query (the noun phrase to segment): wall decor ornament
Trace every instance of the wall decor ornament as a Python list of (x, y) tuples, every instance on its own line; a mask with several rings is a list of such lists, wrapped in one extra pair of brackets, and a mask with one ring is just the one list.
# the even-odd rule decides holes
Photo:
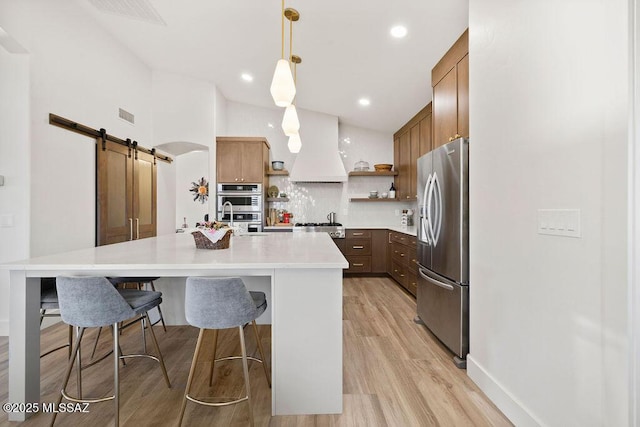
[(199, 181), (192, 182), (192, 188), (188, 191), (194, 193), (194, 201), (199, 201), (204, 204), (207, 201), (209, 193), (209, 184), (203, 176)]

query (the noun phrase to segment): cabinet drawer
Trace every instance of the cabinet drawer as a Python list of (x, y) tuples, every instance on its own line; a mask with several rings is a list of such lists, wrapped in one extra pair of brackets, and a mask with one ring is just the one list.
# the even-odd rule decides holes
[(349, 255), (345, 257), (349, 263), (349, 268), (345, 271), (350, 273), (371, 272), (371, 256), (359, 256)]
[(409, 292), (415, 297), (417, 293), (417, 272), (408, 271), (406, 275), (406, 287)]
[[(406, 245), (410, 244), (410, 240), (412, 236), (402, 233), (396, 232), (390, 232), (391, 237), (391, 241)], [(414, 241), (415, 243), (415, 239), (414, 237)]]
[(346, 240), (345, 255), (362, 255), (371, 256), (371, 239), (363, 238), (347, 238)]
[(407, 288), (407, 277), (406, 266), (402, 264), (395, 261), (392, 261), (392, 269), (391, 273), (392, 277), (404, 287)]
[(408, 266), (409, 254), (409, 250), (408, 246), (394, 242), (392, 244), (392, 260), (397, 263), (401, 264), (404, 266)]
[(371, 238), (371, 230), (363, 229), (347, 229), (346, 232), (346, 238)]
[(417, 274), (417, 248), (413, 247), (409, 247), (408, 250), (408, 262), (407, 266), (409, 271), (415, 273), (413, 274)]

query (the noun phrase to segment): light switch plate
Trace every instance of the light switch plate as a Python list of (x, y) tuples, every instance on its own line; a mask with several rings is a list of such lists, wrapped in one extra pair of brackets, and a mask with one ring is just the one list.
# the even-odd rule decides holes
[(580, 209), (538, 209), (538, 222), (537, 224), (538, 234), (553, 235), (567, 237), (581, 238), (581, 214)]

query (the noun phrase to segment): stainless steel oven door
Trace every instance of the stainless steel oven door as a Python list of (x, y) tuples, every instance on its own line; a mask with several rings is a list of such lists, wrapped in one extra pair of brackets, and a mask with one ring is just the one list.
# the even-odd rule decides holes
[(229, 202), (232, 204), (234, 212), (257, 212), (262, 211), (262, 195), (247, 193), (234, 193), (230, 194), (218, 194), (217, 199), (217, 204), (219, 211), (224, 204), (224, 203)]
[[(257, 212), (256, 213), (250, 212), (236, 212), (234, 206), (233, 222), (241, 222), (262, 223), (262, 214)], [(219, 211), (217, 218), (219, 221), (228, 222), (231, 220), (229, 210), (225, 210), (224, 215)]]

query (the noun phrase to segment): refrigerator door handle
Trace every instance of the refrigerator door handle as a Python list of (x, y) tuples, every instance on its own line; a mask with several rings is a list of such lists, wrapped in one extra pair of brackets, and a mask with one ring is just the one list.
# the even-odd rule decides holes
[(450, 291), (454, 291), (454, 287), (452, 285), (445, 283), (439, 281), (429, 276), (425, 275), (423, 268), (419, 268), (418, 270), (421, 277), (433, 284), (435, 285), (443, 288)]
[(433, 246), (437, 246), (437, 241), (436, 236), (434, 232), (434, 226), (436, 218), (437, 212), (437, 208), (438, 207), (434, 206), (433, 218), (432, 215), (432, 203), (435, 189), (435, 185), (437, 178), (435, 172), (431, 177), (430, 175), (428, 194), (426, 205), (427, 216), (428, 220), (428, 227), (429, 237)]
[(437, 176), (434, 172), (434, 178), (432, 186), (432, 192), (437, 194), (434, 217), (434, 226), (432, 229), (432, 233), (433, 243), (435, 247), (438, 242), (441, 229), (442, 225), (442, 193), (439, 181)]
[(421, 235), (425, 237), (421, 240), (423, 240), (430, 246), (432, 239), (430, 233), (430, 227), (431, 229), (429, 214), (430, 216), (430, 212), (428, 206), (429, 201), (428, 196), (430, 193), (432, 186), (433, 179), (433, 175), (430, 174), (425, 185), (423, 197), (423, 201), (421, 209), (422, 213), (421, 218)]

